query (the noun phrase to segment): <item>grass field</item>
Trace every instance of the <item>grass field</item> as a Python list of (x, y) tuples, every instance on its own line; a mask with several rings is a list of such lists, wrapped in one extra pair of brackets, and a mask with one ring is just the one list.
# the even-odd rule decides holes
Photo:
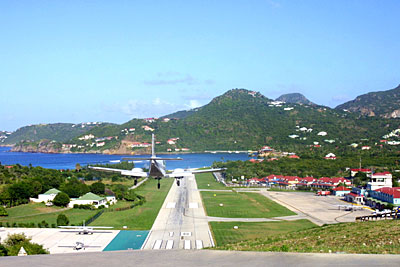
[(62, 210), (58, 207), (47, 207), (42, 203), (31, 203), (7, 209), (9, 216), (5, 217), (0, 217), (0, 222), (4, 224), (8, 222), (11, 226), (14, 223), (31, 223), (31, 222), (36, 224), (45, 220), (49, 225), (56, 224), (56, 219), (59, 214), (65, 214), (69, 219), (71, 224), (78, 224), (94, 215), (97, 211), (86, 210), (78, 209), (72, 209)]
[(123, 229), (123, 226), (127, 226), (131, 230), (149, 230), (152, 226), (174, 180), (175, 179), (163, 179), (161, 182), (161, 189), (157, 190), (157, 181), (154, 179), (150, 179), (135, 190), (136, 193), (145, 197), (146, 201), (142, 206), (135, 207), (135, 208), (123, 211), (105, 212), (96, 220), (90, 225), (93, 226), (99, 225), (106, 226), (112, 226), (117, 229)]
[(221, 183), (217, 182), (214, 177), (212, 173), (201, 173), (195, 175), (198, 189), (215, 189), (220, 190), (226, 189), (230, 190), (226, 186)]
[(329, 225), (301, 231), (286, 234), (279, 236), (273, 236), (221, 246), (217, 249), (238, 250), (298, 252), (343, 253), (385, 254), (389, 253), (394, 254), (400, 254), (400, 220), (383, 220), (378, 221), (347, 223)]
[[(216, 192), (202, 191), (201, 194), (206, 210), (208, 216), (236, 218), (266, 218), (284, 216), (295, 215), (295, 213), (273, 201), (257, 193)], [(222, 202), (223, 206), (219, 206)]]
[[(307, 220), (299, 220), (295, 221), (269, 222), (210, 222), (210, 225), (215, 238), (217, 247), (235, 243), (246, 240), (254, 240), (258, 238), (263, 238), (280, 235), (290, 232), (307, 229), (314, 227), (316, 227), (316, 225)], [(238, 229), (234, 229), (233, 226), (238, 226)]]

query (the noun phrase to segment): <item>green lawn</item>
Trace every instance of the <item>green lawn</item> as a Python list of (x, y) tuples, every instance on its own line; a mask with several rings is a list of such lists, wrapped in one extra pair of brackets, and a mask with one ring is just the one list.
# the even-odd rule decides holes
[(226, 189), (230, 190), (226, 186), (221, 183), (217, 182), (214, 177), (212, 173), (201, 173), (195, 175), (198, 189), (216, 189), (218, 190), (223, 189), (227, 190)]
[[(235, 243), (242, 241), (254, 240), (258, 238), (263, 238), (280, 235), (286, 233), (295, 231), (308, 229), (317, 226), (311, 222), (307, 220), (299, 220), (295, 221), (269, 222), (209, 222), (216, 242), (217, 247)], [(233, 226), (238, 226), (238, 229), (234, 229)]]
[(31, 223), (31, 222), (36, 224), (45, 220), (49, 225), (56, 224), (56, 219), (59, 214), (65, 214), (69, 219), (71, 224), (78, 224), (94, 215), (97, 211), (78, 209), (69, 209), (61, 211), (59, 207), (47, 207), (42, 203), (31, 203), (7, 209), (9, 216), (5, 217), (0, 217), (0, 221), (4, 226), (7, 222), (11, 225), (14, 223)]
[[(201, 194), (206, 210), (208, 216), (236, 218), (265, 218), (295, 215), (295, 213), (273, 201), (257, 193), (247, 193), (225, 192), (216, 192), (202, 191)], [(223, 207), (219, 205), (223, 203)]]
[[(9, 215), (8, 218), (12, 218), (17, 217), (32, 215), (40, 213), (44, 213), (53, 212), (58, 210), (62, 208), (54, 206), (48, 208), (45, 204), (41, 203), (28, 203), (30, 204), (25, 204), (10, 208), (6, 209)], [(0, 216), (0, 220), (4, 218), (1, 218)]]
[(161, 189), (157, 189), (157, 181), (154, 179), (150, 179), (134, 191), (145, 198), (146, 202), (141, 206), (135, 207), (135, 208), (123, 211), (105, 212), (96, 220), (90, 225), (93, 226), (99, 225), (106, 226), (112, 226), (117, 229), (123, 229), (123, 226), (128, 226), (128, 229), (133, 230), (149, 230), (152, 226), (174, 180), (175, 179), (163, 179), (161, 182)]

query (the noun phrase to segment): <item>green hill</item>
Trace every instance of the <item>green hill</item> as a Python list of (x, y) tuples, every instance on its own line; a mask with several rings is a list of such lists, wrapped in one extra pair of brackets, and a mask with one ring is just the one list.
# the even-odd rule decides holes
[(73, 145), (72, 152), (96, 152), (126, 154), (135, 153), (150, 153), (150, 147), (135, 147), (139, 143), (151, 143), (151, 134), (155, 132), (158, 143), (156, 148), (156, 152), (179, 151), (183, 148), (187, 148), (191, 151), (200, 152), (208, 150), (239, 150), (258, 149), (265, 144), (284, 151), (296, 151), (318, 143), (327, 147), (345, 146), (354, 142), (359, 143), (361, 139), (368, 139), (371, 144), (378, 141), (385, 135), (400, 127), (400, 119), (388, 119), (377, 117), (361, 117), (357, 114), (321, 106), (290, 103), (278, 103), (257, 92), (241, 89), (233, 89), (215, 98), (208, 104), (197, 109), (170, 114), (159, 119), (133, 119), (121, 125), (113, 124), (103, 124), (92, 127), (79, 128), (65, 125), (54, 131), (41, 131), (41, 129), (54, 128), (58, 125), (28, 127), (30, 135), (22, 135), (24, 128), (20, 129), (12, 135), (18, 133), (25, 138), (33, 138), (55, 140)]
[(400, 118), (400, 85), (393, 89), (385, 91), (372, 92), (359, 96), (355, 99), (351, 101), (347, 102), (336, 107), (337, 110), (346, 110), (359, 113), (362, 115), (371, 116), (375, 116), (387, 118)]
[(8, 137), (4, 142), (4, 144), (15, 144), (22, 141), (29, 141), (34, 142), (46, 139), (52, 140), (60, 142), (64, 142), (69, 140), (86, 132), (90, 129), (97, 126), (97, 124), (83, 124), (61, 123), (55, 123), (53, 124), (42, 124), (26, 126), (18, 129), (10, 135)]

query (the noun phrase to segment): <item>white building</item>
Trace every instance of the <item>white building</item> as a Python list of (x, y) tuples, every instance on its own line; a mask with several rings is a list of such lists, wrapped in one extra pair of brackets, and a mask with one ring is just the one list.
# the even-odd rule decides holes
[(392, 174), (389, 172), (385, 172), (381, 173), (376, 173), (371, 175), (370, 182), (368, 182), (367, 187), (368, 190), (376, 190), (385, 187), (392, 187)]
[(38, 198), (30, 198), (30, 201), (38, 203), (44, 202), (45, 203), (52, 202), (56, 195), (60, 192), (61, 192), (60, 190), (53, 188), (49, 190), (42, 194), (40, 194), (39, 193)]
[(107, 202), (107, 198), (103, 197), (101, 197), (93, 193), (89, 192), (84, 195), (76, 199), (71, 199), (70, 204), (69, 202), (68, 207), (73, 208), (73, 207), (75, 204), (80, 205), (92, 205), (96, 207), (97, 208), (102, 205), (103, 205), (106, 207), (108, 207)]

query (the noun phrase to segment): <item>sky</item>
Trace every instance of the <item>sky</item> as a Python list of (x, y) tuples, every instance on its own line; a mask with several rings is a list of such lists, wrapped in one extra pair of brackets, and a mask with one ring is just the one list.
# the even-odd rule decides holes
[(166, 1), (140, 1), (36, 0), (28, 1), (1, 0), (0, 6), (0, 130), (12, 131), (30, 124), (64, 122), (73, 123), (97, 121), (123, 123), (133, 118), (155, 117), (204, 105), (216, 97), (233, 88), (243, 88), (260, 92), (273, 100), (282, 94), (298, 92), (317, 104), (334, 107), (367, 92), (389, 90), (400, 84), (400, 0), (373, 1), (369, 0), (301, 1), (270, 0)]

